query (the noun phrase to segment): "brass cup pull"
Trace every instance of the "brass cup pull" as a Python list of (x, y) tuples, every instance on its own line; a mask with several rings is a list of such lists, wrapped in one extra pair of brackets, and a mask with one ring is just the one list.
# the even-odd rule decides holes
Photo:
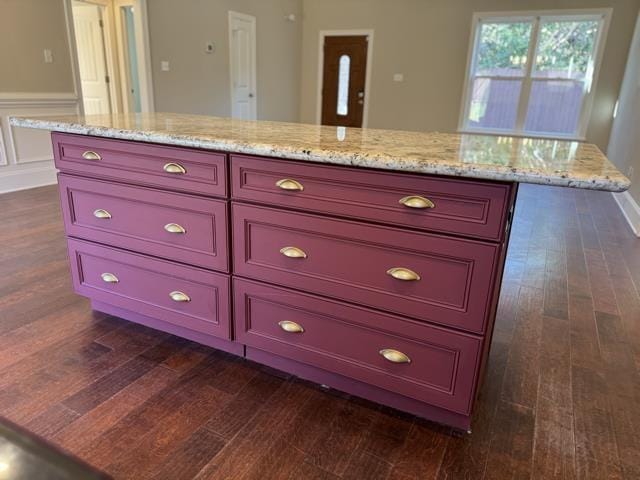
[(303, 191), (304, 189), (303, 185), (299, 182), (295, 180), (291, 179), (281, 179), (276, 182), (276, 186), (283, 190), (296, 191)]
[(83, 152), (82, 157), (87, 160), (97, 161), (102, 159), (102, 157), (97, 152), (93, 151), (87, 151)]
[(302, 250), (299, 248), (291, 246), (287, 246), (280, 249), (280, 253), (287, 257), (292, 258), (307, 258), (307, 254)]
[(172, 300), (176, 302), (187, 302), (191, 301), (190, 297), (186, 294), (182, 292), (178, 291), (172, 291), (169, 295)]
[(383, 349), (378, 352), (387, 360), (393, 363), (410, 363), (412, 359), (405, 354), (397, 350), (393, 349)]
[(417, 209), (424, 209), (435, 208), (435, 204), (427, 198), (420, 196), (414, 195), (410, 195), (412, 196), (407, 196), (399, 200), (399, 203), (407, 207)]
[(186, 170), (181, 164), (171, 162), (164, 165), (163, 170), (168, 173), (175, 174), (180, 174), (178, 175), (186, 174)]
[(101, 274), (101, 277), (104, 282), (109, 283), (117, 283), (120, 281), (119, 280), (116, 275), (106, 272)]
[(295, 322), (291, 321), (279, 321), (278, 324), (282, 330), (283, 330), (290, 333), (302, 333), (304, 332), (304, 328), (299, 324)]
[(169, 223), (164, 226), (165, 231), (176, 234), (185, 234), (186, 232), (185, 228), (178, 224), (174, 223)]
[(94, 217), (101, 219), (111, 219), (112, 215), (107, 211), (103, 209), (96, 209), (93, 213)]
[(401, 267), (395, 267), (390, 269), (386, 273), (396, 279), (404, 281), (416, 281), (422, 278), (415, 272), (409, 269)]

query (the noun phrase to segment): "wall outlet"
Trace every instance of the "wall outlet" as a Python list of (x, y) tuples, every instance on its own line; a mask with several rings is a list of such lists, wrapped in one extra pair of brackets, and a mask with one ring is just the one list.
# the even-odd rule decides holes
[(52, 50), (50, 49), (44, 49), (43, 52), (44, 58), (44, 62), (47, 63), (53, 63), (53, 59)]
[(161, 71), (170, 71), (170, 66), (169, 61), (161, 61)]
[(205, 46), (205, 52), (209, 54), (211, 54), (215, 52), (216, 48), (215, 43), (213, 42), (207, 42)]
[(631, 181), (632, 179), (633, 181), (634, 173), (634, 168), (633, 166), (629, 166), (628, 168), (627, 175)]
[(397, 73), (393, 75), (393, 81), (396, 82), (403, 82), (404, 80), (404, 75), (401, 73)]

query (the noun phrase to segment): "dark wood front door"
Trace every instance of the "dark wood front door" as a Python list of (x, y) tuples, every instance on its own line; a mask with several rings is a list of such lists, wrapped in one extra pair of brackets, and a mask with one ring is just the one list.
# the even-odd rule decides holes
[(324, 43), (323, 83), (322, 96), (322, 125), (357, 127), (362, 126), (365, 97), (365, 87), (368, 40), (367, 36), (326, 36)]

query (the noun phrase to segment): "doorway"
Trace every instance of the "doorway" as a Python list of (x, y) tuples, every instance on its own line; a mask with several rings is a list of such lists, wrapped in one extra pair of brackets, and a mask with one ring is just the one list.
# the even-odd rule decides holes
[(146, 0), (65, 0), (65, 8), (68, 24), (74, 27), (69, 33), (71, 37), (73, 70), (80, 88), (84, 114), (135, 113), (154, 111)]
[(319, 104), (320, 122), (324, 125), (351, 127), (361, 127), (366, 126), (366, 119), (368, 112), (368, 91), (370, 71), (372, 32), (321, 32), (320, 69), (320, 87)]
[(256, 18), (250, 15), (229, 11), (229, 20), (230, 76), (231, 98), (231, 117), (246, 120), (257, 120), (256, 75)]
[(116, 18), (116, 35), (118, 46), (118, 52), (120, 67), (122, 74), (121, 88), (124, 110), (130, 112), (140, 113), (142, 109), (141, 84), (140, 74), (141, 68), (139, 54), (140, 48), (136, 34), (136, 22), (138, 13), (133, 0), (118, 0), (114, 3)]
[(107, 65), (107, 46), (104, 33), (104, 22), (105, 6), (74, 0), (72, 4), (73, 18), (75, 33), (75, 40), (78, 62), (78, 67), (82, 91), (82, 100), (85, 114), (108, 114), (112, 112), (111, 103), (112, 102), (109, 83), (112, 77), (109, 73)]

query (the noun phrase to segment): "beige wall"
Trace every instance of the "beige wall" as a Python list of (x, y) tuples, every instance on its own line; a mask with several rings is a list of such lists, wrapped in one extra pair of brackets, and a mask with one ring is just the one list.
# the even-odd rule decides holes
[[(230, 116), (230, 94), (228, 28), (228, 10), (256, 16), (257, 44), (257, 110), (259, 119), (298, 121), (299, 99), (301, 16), (301, 0), (150, 0), (148, 6), (152, 64), (156, 111), (187, 112), (223, 116)], [(216, 51), (212, 54), (205, 53), (205, 44), (209, 41), (216, 42)], [(163, 59), (169, 61), (171, 70), (167, 72), (160, 71), (160, 63)], [(285, 21), (285, 15), (296, 14), (297, 22)]]
[[(525, 0), (518, 2), (502, 0), (304, 0), (303, 47), (303, 59), (300, 118), (302, 122), (315, 122), (316, 116), (318, 65), (318, 39), (320, 30), (351, 29), (374, 29), (374, 41), (369, 119), (369, 127), (454, 132), (458, 124), (468, 50), (472, 16), (473, 12), (613, 7), (613, 14), (592, 113), (587, 132), (588, 140), (606, 149), (611, 123), (611, 116), (622, 79), (626, 57), (639, 5), (638, 0)], [(394, 73), (404, 73), (404, 83), (396, 83), (391, 80)]]
[(607, 153), (609, 157), (619, 169), (629, 176), (633, 171), (632, 184), (629, 192), (636, 202), (640, 205), (640, 16), (638, 16), (637, 25), (631, 49), (629, 53), (628, 61), (620, 96), (620, 101), (617, 114), (611, 134), (611, 139)]
[[(0, 92), (74, 92), (70, 54), (68, 44), (63, 0), (0, 0)], [(45, 63), (43, 52), (45, 48), (52, 49), (54, 63)]]

